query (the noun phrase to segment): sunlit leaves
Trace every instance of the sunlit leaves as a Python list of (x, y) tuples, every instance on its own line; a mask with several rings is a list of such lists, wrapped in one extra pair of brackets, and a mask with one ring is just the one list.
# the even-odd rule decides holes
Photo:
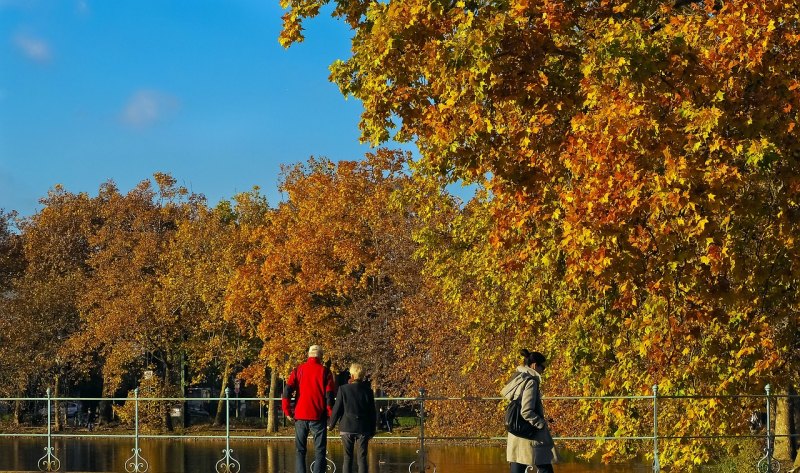
[[(544, 344), (563, 354), (557, 366), (571, 374), (563, 385), (608, 393), (647, 392), (657, 382), (668, 393), (760, 391), (767, 379), (784, 386), (797, 382), (797, 309), (798, 157), (797, 130), (800, 5), (775, 1), (678, 2), (670, 1), (595, 2), (545, 1), (425, 3), (413, 0), (374, 3), (354, 27), (353, 56), (334, 65), (331, 78), (345, 93), (363, 101), (362, 132), (366, 141), (413, 140), (419, 147), (425, 169), (450, 181), (461, 179), (484, 185), (490, 194), (469, 204), (444, 232), (450, 241), (429, 253), (450, 301), (466, 315), (460, 324), (473, 327), (473, 345), (479, 353), (487, 338), (522, 329), (517, 316), (546, 310), (548, 298), (558, 302), (548, 325), (532, 324)], [(697, 442), (666, 450), (665, 461), (689, 465), (709, 457)], [(640, 422), (610, 415), (597, 418), (597, 434), (632, 431)], [(487, 324), (486, 317), (497, 307), (495, 291), (504, 295), (519, 292), (507, 314)], [(736, 427), (732, 418), (712, 422), (694, 412), (696, 427), (709, 434)], [(307, 2), (284, 2), (296, 22), (313, 13)], [(340, 10), (356, 9), (362, 2), (341, 0), (334, 2)], [(458, 225), (458, 218), (492, 217), (469, 226)], [(666, 409), (664, 417), (686, 416), (684, 411)]]
[(268, 365), (285, 367), (304, 358), (306, 347), (314, 342), (325, 346), (327, 354), (342, 365), (356, 359), (366, 364), (377, 380), (384, 381), (392, 358), (394, 330), (393, 320), (403, 314), (403, 298), (415, 276), (406, 272), (411, 259), (409, 216), (391, 208), (391, 195), (406, 179), (402, 174), (402, 154), (381, 150), (361, 162), (345, 161), (334, 163), (325, 159), (314, 159), (285, 169), (280, 189), (288, 196), (271, 215), (268, 224), (249, 228), (245, 235), (252, 245), (233, 279), (227, 303), (229, 316), (240, 324), (253, 327), (255, 335), (263, 341), (261, 360)]
[(162, 278), (167, 272), (168, 259), (161, 259), (182, 221), (197, 213), (195, 209), (201, 202), (184, 188), (177, 186), (174, 177), (158, 173), (154, 177), (156, 187), (148, 180), (142, 182), (124, 195), (111, 183), (102, 186), (97, 199), (100, 204), (94, 230), (87, 242), (93, 250), (88, 260), (92, 273), (92, 281), (81, 295), (80, 303), (89, 339), (99, 346), (106, 359), (104, 366), (105, 389), (109, 394), (119, 387), (122, 377), (134, 362), (140, 367), (147, 355), (157, 361), (161, 370), (160, 375), (169, 385), (172, 366), (176, 365), (181, 340), (190, 327), (183, 325), (181, 299), (175, 299)]

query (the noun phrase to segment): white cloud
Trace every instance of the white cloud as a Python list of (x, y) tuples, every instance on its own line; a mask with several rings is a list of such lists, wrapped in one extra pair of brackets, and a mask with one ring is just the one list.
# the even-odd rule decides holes
[(88, 1), (84, 0), (80, 0), (76, 1), (75, 6), (77, 13), (81, 15), (87, 15), (90, 13), (90, 9)]
[(43, 63), (49, 62), (52, 56), (49, 44), (46, 40), (26, 34), (20, 33), (14, 37), (14, 43), (20, 52), (33, 61)]
[(134, 93), (127, 102), (122, 112), (122, 119), (125, 124), (138, 128), (147, 127), (172, 114), (179, 108), (179, 101), (174, 97), (170, 95), (159, 91), (142, 89)]

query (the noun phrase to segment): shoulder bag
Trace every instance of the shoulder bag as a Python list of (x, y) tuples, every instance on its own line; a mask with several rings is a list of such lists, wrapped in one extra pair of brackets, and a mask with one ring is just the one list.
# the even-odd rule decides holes
[(506, 407), (505, 414), (505, 426), (507, 431), (515, 436), (531, 440), (534, 440), (538, 430), (521, 415), (521, 399), (511, 399)]

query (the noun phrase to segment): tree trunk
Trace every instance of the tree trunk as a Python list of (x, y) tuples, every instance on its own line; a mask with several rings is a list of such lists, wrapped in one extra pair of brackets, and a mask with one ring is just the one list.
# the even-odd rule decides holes
[[(113, 409), (111, 401), (107, 399), (101, 399), (98, 404), (95, 415), (95, 425), (97, 426), (107, 424), (111, 422), (113, 415)], [(104, 374), (102, 377), (102, 382), (101, 393), (103, 393), (102, 397), (114, 397), (115, 392), (108, 393), (106, 390), (107, 382)]]
[[(13, 426), (19, 426), (21, 421), (21, 409), (22, 411), (21, 405), (22, 401), (18, 399), (14, 402)], [(22, 397), (22, 393), (18, 393), (16, 397)]]
[(223, 422), (223, 416), (224, 416), (226, 407), (224, 399), (225, 399), (225, 390), (227, 386), (228, 382), (228, 378), (230, 374), (231, 367), (230, 363), (226, 363), (222, 377), (220, 389), (220, 393), (215, 418), (213, 424), (215, 426), (220, 426)]
[[(164, 372), (162, 394), (170, 394), (171, 380), (170, 365), (167, 360), (169, 355), (165, 355), (163, 364)], [(171, 408), (168, 401), (162, 401), (162, 409), (163, 421), (165, 428), (168, 432), (172, 432), (174, 430), (171, 418)]]
[(776, 397), (775, 430), (774, 454), (775, 458), (782, 462), (789, 462), (792, 458), (792, 451), (791, 439), (785, 436), (790, 435), (791, 425), (791, 421), (790, 417), (791, 411), (788, 398), (784, 397)]
[(182, 350), (181, 352), (180, 369), (181, 369), (180, 376), (180, 380), (181, 386), (180, 391), (183, 398), (181, 414), (182, 424), (184, 428), (189, 427), (190, 423), (189, 410), (188, 412), (189, 404), (187, 398), (188, 391), (187, 380), (187, 369), (186, 352)]
[(790, 410), (792, 422), (791, 437), (793, 448), (794, 462), (793, 466), (796, 471), (800, 471), (800, 398), (797, 397), (798, 393), (796, 389), (793, 387), (789, 389), (789, 394), (794, 397), (789, 399)]
[(61, 417), (61, 406), (59, 401), (60, 393), (60, 375), (56, 374), (54, 377), (53, 405), (54, 409), (53, 411), (54, 419), (54, 431), (59, 432), (63, 431), (63, 425)]
[[(268, 402), (267, 433), (273, 433), (277, 432), (277, 425), (276, 410), (277, 402), (271, 399)], [(268, 394), (269, 398), (274, 398), (278, 397), (276, 390), (277, 388), (277, 371), (274, 367), (270, 367), (270, 382)]]

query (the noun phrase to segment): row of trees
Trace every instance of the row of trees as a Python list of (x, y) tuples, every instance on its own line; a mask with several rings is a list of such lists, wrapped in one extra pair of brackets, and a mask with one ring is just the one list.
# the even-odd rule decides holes
[[(421, 154), (418, 161), (384, 150), (355, 163), (314, 160), (287, 170), (282, 185), (287, 200), (271, 209), (255, 191), (210, 209), (162, 175), (125, 195), (108, 184), (94, 198), (57, 189), (44, 200), (44, 209), (2, 240), (5, 254), (22, 256), (24, 270), (13, 256), (2, 273), (14, 281), (4, 302), (2, 371), (30, 369), (9, 378), (21, 389), (43, 374), (63, 380), (100, 366), (107, 392), (122, 384), (143, 352), (161, 363), (167, 385), (175, 383), (174, 367), (186, 363), (197, 379), (246, 365), (245, 374), (265, 389), (314, 341), (324, 343), (337, 363), (357, 358), (372, 367), (377, 385), (396, 395), (424, 386), (436, 394), (483, 395), (494, 393), (516, 361), (516, 348), (533, 346), (551, 356), (547, 394), (649, 394), (656, 383), (663, 395), (733, 395), (762, 392), (767, 381), (784, 394), (800, 383), (799, 285), (800, 185), (800, 3), (771, 0), (747, 1), (640, 0), (627, 2), (555, 0), (467, 1), (389, 0), (285, 0), (283, 44), (302, 40), (302, 20), (317, 15), (326, 4), (354, 29), (352, 57), (333, 64), (331, 79), (365, 105), (361, 125), (364, 139), (380, 145), (390, 139), (415, 142)], [(645, 406), (624, 402), (585, 403), (558, 409), (560, 432), (620, 436), (648, 432), (652, 425)], [(727, 435), (743, 428), (744, 413), (732, 403), (709, 398), (664, 404), (659, 420), (675, 436)], [(724, 446), (691, 439), (667, 442), (662, 460), (683, 467), (710, 461)], [(434, 421), (436, 429), (491, 430), (483, 419), (499, 417), (494, 405), (482, 412), (454, 403)], [(463, 206), (441, 189), (457, 180), (476, 184), (481, 190)], [(639, 443), (621, 441), (588, 447), (611, 458), (636, 453)], [(798, 431), (788, 413), (791, 405), (782, 398), (785, 432)], [(785, 455), (796, 455), (791, 442), (783, 443)]]
[[(539, 348), (551, 357), (547, 395), (648, 394), (653, 383), (666, 395), (759, 393), (766, 381), (786, 389), (792, 385), (794, 355), (779, 339), (759, 335), (759, 327), (741, 328), (746, 337), (714, 328), (720, 322), (710, 313), (690, 328), (675, 326), (650, 309), (628, 315), (623, 332), (613, 325), (624, 312), (610, 304), (595, 307), (590, 315), (564, 309), (566, 297), (576, 289), (565, 277), (567, 263), (562, 256), (549, 271), (547, 261), (519, 256), (527, 241), (499, 245), (493, 238), (498, 222), (494, 199), (482, 191), (464, 205), (445, 191), (442, 180), (414, 163), (403, 153), (381, 150), (361, 160), (336, 163), (316, 158), (286, 169), (280, 187), (287, 199), (271, 208), (256, 188), (210, 208), (201, 196), (192, 195), (163, 173), (125, 193), (106, 182), (94, 197), (55, 188), (42, 201), (42, 211), (23, 220), (4, 213), (0, 244), (4, 295), (0, 302), (0, 396), (40, 395), (47, 386), (59, 397), (90, 376), (103, 380), (102, 395), (121, 396), (141, 383), (142, 371), (155, 368), (158, 395), (177, 396), (186, 385), (211, 384), (223, 390), (235, 375), (257, 386), (261, 395), (275, 395), (278, 380), (303, 358), (308, 344), (321, 342), (336, 367), (358, 360), (370, 368), (375, 386), (392, 395), (415, 395), (421, 386), (435, 396), (493, 396), (505, 380), (519, 347)], [(645, 435), (651, 427), (648, 404), (586, 402), (550, 406), (561, 434)], [(737, 404), (710, 399), (662, 405), (661, 422), (678, 436), (742, 431), (746, 415)], [(433, 405), (432, 428), (442, 434), (501, 433), (495, 402), (449, 401)], [(708, 461), (721, 450), (701, 441), (666, 446), (667, 459), (674, 463)], [(592, 447), (610, 459), (640, 452), (640, 442), (616, 442)], [(779, 368), (758, 367), (769, 359), (755, 354), (767, 347), (785, 355)], [(699, 340), (717, 356), (702, 363), (690, 360)], [(637, 349), (635, 376), (620, 373), (628, 350)], [(676, 345), (668, 352), (647, 342), (657, 336)], [(646, 368), (656, 356), (673, 356), (656, 371)], [(741, 380), (717, 374), (749, 370)], [(275, 404), (270, 406), (268, 425), (275, 429)], [(697, 338), (675, 339), (685, 329)], [(163, 412), (163, 426), (170, 428), (168, 412)], [(736, 351), (724, 352), (731, 343), (739, 345)]]
[[(42, 211), (22, 220), (3, 214), (2, 241), (3, 296), (0, 305), (0, 396), (39, 395), (50, 386), (56, 398), (86, 378), (100, 378), (103, 396), (122, 396), (139, 384), (144, 370), (153, 370), (161, 385), (156, 394), (175, 397), (190, 384), (213, 384), (221, 393), (235, 375), (257, 385), (261, 394), (276, 395), (276, 380), (302, 359), (309, 343), (323, 343), (333, 363), (342, 368), (355, 359), (370, 366), (376, 387), (395, 394), (414, 393), (423, 385), (436, 392), (460, 392), (467, 379), (458, 367), (442, 378), (440, 368), (465, 341), (446, 324), (448, 313), (430, 282), (425, 282), (413, 235), (420, 221), (411, 206), (412, 180), (404, 170), (409, 156), (383, 149), (356, 163), (316, 159), (285, 169), (281, 190), (288, 198), (272, 208), (256, 188), (210, 208), (202, 197), (181, 188), (171, 176), (158, 174), (124, 194), (111, 182), (101, 185), (97, 195), (73, 194), (57, 186), (41, 201)], [(473, 385), (468, 394), (479, 395), (487, 384)], [(269, 409), (269, 425), (275, 428), (274, 404)], [(446, 204), (457, 210), (456, 201), (448, 196)], [(17, 403), (14, 417), (19, 421), (21, 404)], [(162, 425), (171, 428), (166, 410)]]

